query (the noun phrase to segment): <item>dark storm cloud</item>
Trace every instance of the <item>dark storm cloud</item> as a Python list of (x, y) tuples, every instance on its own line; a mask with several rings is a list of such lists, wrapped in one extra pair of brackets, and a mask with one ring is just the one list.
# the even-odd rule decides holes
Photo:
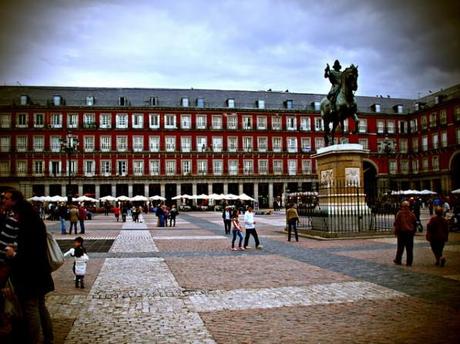
[(363, 95), (389, 94), (393, 96), (412, 97), (460, 82), (459, 58), (460, 54), (458, 13), (460, 15), (460, 3), (456, 1), (373, 1), (355, 0), (341, 1), (261, 0), (243, 1), (233, 0), (212, 1), (201, 0), (177, 1), (155, 0), (75, 1), (68, 0), (8, 1), (0, 7), (0, 15), (4, 18), (0, 28), (0, 81), (10, 83), (78, 85), (95, 86), (192, 87), (251, 89), (272, 89), (308, 92), (327, 92), (329, 85), (322, 74), (325, 64), (339, 58), (343, 66), (353, 63), (360, 65), (359, 93)]

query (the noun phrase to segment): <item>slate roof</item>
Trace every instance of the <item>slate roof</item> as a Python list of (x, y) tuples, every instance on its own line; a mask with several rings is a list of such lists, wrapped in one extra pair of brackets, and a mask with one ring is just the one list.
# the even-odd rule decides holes
[[(156, 88), (113, 88), (91, 87), (63, 87), (41, 86), (0, 86), (0, 106), (9, 106), (20, 103), (20, 95), (27, 95), (32, 105), (45, 106), (49, 105), (54, 95), (62, 96), (65, 106), (86, 107), (86, 96), (92, 96), (96, 99), (92, 108), (105, 107), (118, 108), (119, 97), (126, 97), (128, 102), (128, 108), (134, 108), (138, 107), (147, 108), (151, 107), (150, 102), (150, 97), (156, 97), (158, 101), (158, 107), (175, 108), (181, 107), (181, 98), (185, 97), (189, 98), (190, 108), (196, 108), (196, 98), (203, 98), (205, 102), (205, 108), (228, 109), (227, 100), (232, 97), (235, 101), (235, 109), (252, 109), (257, 110), (257, 100), (265, 100), (265, 110), (286, 111), (285, 101), (293, 100), (293, 110), (314, 110), (313, 102), (320, 102), (325, 94), (298, 93), (271, 91), (216, 90), (204, 89), (178, 89)], [(358, 111), (367, 113), (372, 112), (371, 106), (375, 104), (381, 104), (381, 112), (395, 114), (395, 105), (403, 105), (404, 113), (412, 112), (417, 100), (396, 98), (357, 96)]]

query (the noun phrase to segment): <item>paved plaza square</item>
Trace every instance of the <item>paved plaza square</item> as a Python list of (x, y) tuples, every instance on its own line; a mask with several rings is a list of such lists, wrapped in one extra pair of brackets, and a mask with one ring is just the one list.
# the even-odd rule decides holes
[[(220, 212), (181, 212), (175, 227), (158, 228), (156, 216), (147, 214), (144, 223), (116, 222), (113, 216), (98, 215), (86, 223), (86, 240), (90, 258), (85, 290), (74, 288), (71, 258), (53, 275), (57, 290), (48, 295), (47, 301), (55, 329), (56, 343), (423, 343), (456, 343), (460, 341), (460, 234), (451, 233), (445, 252), (448, 262), (444, 268), (436, 267), (424, 233), (417, 233), (415, 244), (415, 259), (413, 267), (395, 266), (392, 262), (396, 248), (396, 239), (392, 237), (340, 240), (318, 240), (301, 237), (299, 242), (288, 242), (284, 231), (284, 213), (256, 216), (257, 228), (263, 246), (262, 250), (231, 251), (231, 236), (225, 235)], [(75, 235), (61, 235), (57, 222), (47, 222), (48, 229), (53, 232), (63, 247), (67, 247)]]

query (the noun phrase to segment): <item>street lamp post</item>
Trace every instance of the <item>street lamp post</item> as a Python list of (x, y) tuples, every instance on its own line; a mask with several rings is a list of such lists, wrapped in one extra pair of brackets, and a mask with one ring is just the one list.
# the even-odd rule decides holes
[(387, 159), (388, 177), (388, 188), (391, 192), (391, 182), (390, 163), (390, 158), (395, 151), (395, 148), (392, 140), (391, 140), (386, 136), (383, 141), (383, 153), (386, 155)]
[(68, 198), (67, 203), (70, 204), (72, 203), (72, 198), (73, 196), (71, 192), (72, 179), (71, 162), (71, 155), (76, 152), (77, 152), (79, 142), (77, 137), (71, 134), (71, 132), (68, 132), (65, 138), (66, 139), (61, 139), (61, 148), (67, 155), (68, 180), (67, 191), (67, 196)]

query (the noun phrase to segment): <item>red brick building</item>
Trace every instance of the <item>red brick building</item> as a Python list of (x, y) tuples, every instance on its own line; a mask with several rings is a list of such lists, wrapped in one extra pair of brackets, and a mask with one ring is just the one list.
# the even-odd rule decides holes
[[(268, 206), (286, 190), (309, 190), (317, 180), (312, 152), (324, 145), (324, 133), (318, 105), (324, 95), (285, 92), (163, 89), (44, 87), (2, 86), (0, 90), (0, 183), (20, 188), (27, 196), (64, 194), (89, 194), (99, 197), (107, 195), (160, 195), (170, 197), (183, 193), (246, 193), (259, 200), (260, 206)], [(360, 123), (357, 134), (351, 133), (354, 124), (346, 125), (346, 142), (360, 143), (371, 152), (364, 164), (366, 190), (372, 193), (378, 184), (390, 183), (393, 189), (425, 188), (444, 193), (460, 186), (460, 84), (432, 95), (417, 100), (382, 97), (357, 97)], [(78, 140), (77, 150), (68, 157), (60, 143), (69, 133)], [(72, 184), (68, 186), (69, 167)]]

